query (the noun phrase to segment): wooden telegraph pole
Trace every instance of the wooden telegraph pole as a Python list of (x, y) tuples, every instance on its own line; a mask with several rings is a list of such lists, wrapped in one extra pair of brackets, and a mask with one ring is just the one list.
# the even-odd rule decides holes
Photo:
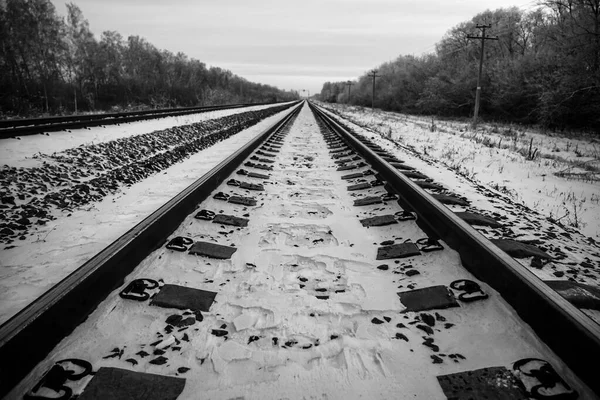
[(378, 71), (374, 69), (369, 74), (370, 77), (372, 77), (372, 110), (374, 110), (374, 102), (375, 84), (375, 80), (378, 76), (379, 77), (381, 76), (376, 74)]
[(347, 81), (346, 84), (348, 88), (348, 98), (347, 103), (350, 104), (350, 95), (351, 87), (353, 84), (353, 82), (349, 81)]
[(476, 28), (482, 30), (482, 36), (467, 36), (467, 38), (481, 40), (481, 49), (479, 69), (478, 73), (477, 82), (476, 94), (474, 115), (473, 120), (473, 127), (477, 127), (479, 109), (480, 105), (481, 87), (481, 79), (484, 56), (485, 40), (498, 40), (498, 37), (486, 37), (486, 29), (491, 28), (491, 24), (483, 25), (477, 24)]

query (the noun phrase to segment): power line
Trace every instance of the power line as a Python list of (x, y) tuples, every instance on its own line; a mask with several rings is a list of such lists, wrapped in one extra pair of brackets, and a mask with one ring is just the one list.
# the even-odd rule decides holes
[(371, 76), (372, 78), (372, 110), (374, 110), (374, 106), (375, 90), (375, 79), (378, 77), (382, 77), (379, 75), (377, 75), (378, 70), (374, 69), (369, 73), (370, 78)]
[(477, 123), (480, 103), (481, 87), (481, 79), (483, 64), (484, 56), (485, 40), (498, 40), (498, 37), (486, 37), (486, 29), (491, 28), (491, 24), (487, 25), (481, 25), (477, 24), (475, 28), (483, 30), (481, 36), (467, 36), (468, 39), (474, 39), (481, 40), (481, 48), (480, 61), (477, 79), (476, 99), (475, 103), (475, 107), (473, 121), (473, 126), (476, 127)]
[(349, 105), (350, 101), (350, 93), (351, 87), (354, 83), (352, 81), (348, 81), (347, 80), (346, 85), (348, 88), (348, 95), (347, 102)]

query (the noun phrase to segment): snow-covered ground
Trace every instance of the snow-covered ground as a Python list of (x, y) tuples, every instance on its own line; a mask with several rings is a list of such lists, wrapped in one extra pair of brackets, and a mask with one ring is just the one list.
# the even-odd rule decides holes
[[(124, 186), (114, 194), (110, 194), (101, 200), (58, 215), (57, 219), (51, 220), (44, 225), (35, 225), (32, 235), (14, 243), (16, 247), (7, 246), (0, 249), (0, 323), (5, 321), (134, 226), (263, 130), (278, 118), (279, 114), (268, 118), (246, 130), (201, 151), (185, 160), (130, 186)], [(66, 150), (80, 146), (148, 133), (160, 129), (196, 122), (207, 121), (255, 109), (264, 109), (267, 105), (231, 110), (225, 110), (186, 116), (136, 122), (119, 126), (97, 127), (65, 133), (53, 133), (48, 137), (43, 135), (27, 136), (20, 140), (12, 139), (0, 140), (0, 151), (2, 162), (14, 167), (26, 167), (39, 166), (40, 160), (31, 158), (40, 152), (48, 154)]]
[[(252, 208), (209, 198), (199, 208), (250, 218), (247, 228), (226, 227), (189, 216), (173, 234), (238, 248), (230, 259), (216, 260), (160, 248), (149, 255), (127, 279), (146, 278), (217, 292), (214, 304), (201, 321), (193, 321), (190, 326), (175, 330), (166, 325), (167, 318), (182, 312), (119, 298), (117, 290), (69, 337), (62, 341), (13, 394), (16, 398), (55, 360), (74, 357), (91, 361), (94, 370), (106, 366), (186, 378), (185, 388), (179, 399), (388, 399), (393, 398), (446, 399), (435, 376), (488, 367), (511, 366), (517, 360), (533, 356), (548, 360), (580, 394), (580, 399), (595, 398), (489, 286), (481, 284), (489, 298), (452, 308), (419, 312), (407, 311), (396, 293), (436, 285), (448, 285), (457, 278), (477, 280), (461, 266), (459, 255), (444, 244), (446, 249), (400, 260), (375, 260), (381, 243), (415, 241), (426, 236), (413, 220), (387, 226), (366, 228), (359, 221), (363, 218), (402, 211), (395, 201), (356, 208), (354, 200), (385, 193), (381, 186), (350, 193), (346, 187), (365, 179), (342, 180), (340, 176), (369, 168), (338, 172), (311, 111), (305, 106), (290, 129), (267, 181), (252, 180), (265, 186), (263, 193), (246, 191), (223, 184), (214, 191), (255, 197), (258, 204)], [(193, 158), (184, 164), (192, 170), (205, 168), (202, 158)], [(235, 179), (250, 180), (237, 174)]]
[[(362, 122), (350, 117), (355, 123), (344, 120), (345, 124), (355, 132), (369, 138), (411, 166), (443, 186), (446, 192), (464, 197), (470, 201), (470, 206), (447, 206), (454, 211), (470, 211), (486, 215), (500, 222), (502, 226), (498, 228), (476, 227), (476, 229), (489, 239), (512, 239), (531, 243), (538, 246), (554, 258), (546, 264), (540, 265), (531, 257), (516, 260), (542, 280), (571, 280), (600, 287), (600, 247), (597, 242), (581, 233), (574, 227), (560, 225), (540, 212), (523, 204), (502, 190), (497, 189), (458, 167), (451, 165), (426, 151), (424, 153), (412, 145), (404, 143), (403, 139), (390, 139), (389, 128), (382, 132)], [(404, 128), (405, 136), (418, 142), (419, 131), (415, 128)], [(598, 323), (600, 323), (600, 312), (596, 310), (581, 310)], [(515, 174), (506, 176), (509, 182), (521, 179), (518, 170), (510, 168)], [(334, 117), (339, 113), (338, 109), (325, 105), (336, 112), (328, 112)], [(440, 142), (450, 145), (444, 135), (440, 134)], [(554, 201), (549, 197), (548, 202)], [(477, 144), (470, 144), (471, 148)]]
[[(496, 189), (547, 217), (577, 229), (585, 235), (600, 242), (600, 139), (593, 137), (571, 137), (537, 133), (518, 126), (483, 124), (474, 132), (468, 123), (436, 120), (426, 117), (413, 116), (359, 107), (336, 104), (321, 104), (358, 124), (415, 151), (425, 157)], [(528, 159), (530, 143), (532, 154), (537, 150), (532, 160)]]

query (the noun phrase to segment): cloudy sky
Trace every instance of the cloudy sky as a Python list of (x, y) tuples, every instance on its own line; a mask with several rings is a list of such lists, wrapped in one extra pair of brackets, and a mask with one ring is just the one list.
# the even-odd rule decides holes
[[(241, 0), (70, 0), (79, 6), (97, 37), (105, 30), (116, 30), (124, 36), (139, 35), (157, 47), (175, 52), (180, 51), (209, 65), (224, 68), (251, 81), (269, 84), (287, 90), (318, 92), (324, 82), (354, 79), (366, 71), (401, 54), (420, 54), (434, 50), (434, 44), (451, 28), (485, 10), (515, 6), (525, 9), (532, 4), (522, 0)], [(58, 13), (66, 14), (65, 3), (55, 2)]]

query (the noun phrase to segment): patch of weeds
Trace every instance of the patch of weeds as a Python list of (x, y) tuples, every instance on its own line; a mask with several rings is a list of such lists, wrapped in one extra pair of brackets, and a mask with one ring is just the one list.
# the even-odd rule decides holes
[(433, 116), (431, 119), (431, 124), (429, 128), (431, 132), (435, 132), (437, 128), (435, 124), (435, 121)]
[(511, 189), (504, 185), (501, 185), (497, 183), (493, 183), (489, 186), (497, 191), (509, 197), (514, 200), (518, 200), (518, 194), (515, 190), (511, 190)]
[(492, 138), (487, 136), (485, 136), (481, 139), (480, 143), (485, 146), (491, 148), (495, 147), (495, 144)]
[(538, 148), (533, 149), (533, 138), (531, 138), (530, 141), (528, 148), (522, 148), (518, 150), (519, 153), (524, 156), (527, 160), (531, 161), (535, 160), (538, 155)]
[(389, 126), (388, 125), (387, 130), (384, 134), (385, 138), (386, 138), (390, 140), (392, 140), (392, 128)]
[(455, 157), (458, 155), (458, 151), (453, 147), (448, 147), (441, 153), (440, 158), (445, 159), (450, 161), (454, 161)]

